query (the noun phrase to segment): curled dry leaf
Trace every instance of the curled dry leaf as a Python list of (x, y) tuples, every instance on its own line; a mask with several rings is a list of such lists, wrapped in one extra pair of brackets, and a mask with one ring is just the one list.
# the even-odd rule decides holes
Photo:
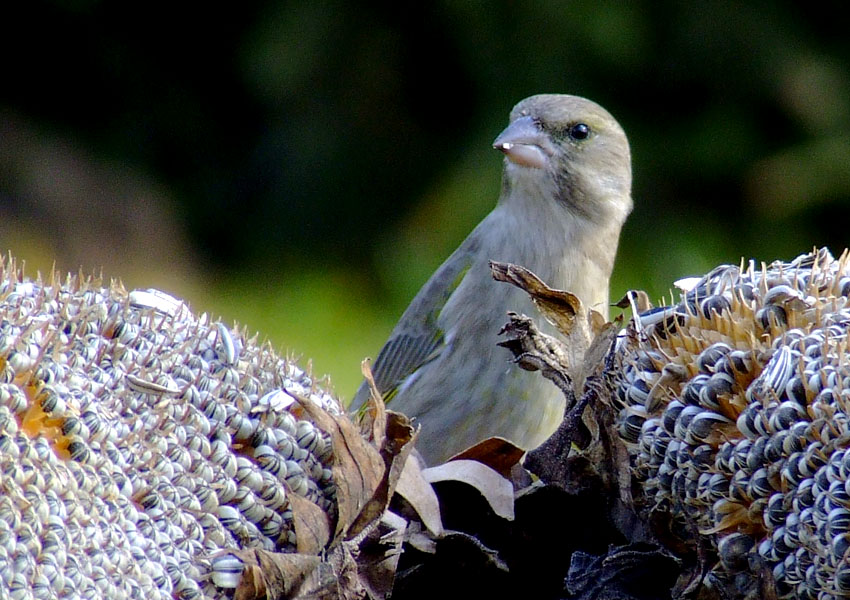
[(344, 415), (337, 416), (324, 411), (306, 399), (298, 399), (304, 409), (321, 429), (330, 434), (334, 457), (333, 475), (337, 488), (338, 518), (332, 541), (349, 534), (350, 527), (357, 519), (384, 479), (385, 469), (384, 461), (377, 449), (361, 436), (359, 429)]
[[(532, 272), (525, 268), (514, 264), (491, 261), (490, 265), (494, 279), (515, 285), (528, 293), (543, 316), (565, 336), (565, 344), (538, 331), (533, 323), (525, 323), (522, 317), (509, 313), (510, 321), (501, 331), (510, 335), (508, 340), (499, 344), (511, 350), (523, 368), (542, 370), (544, 376), (554, 381), (561, 389), (566, 391), (562, 379), (570, 379), (575, 396), (581, 396), (586, 378), (592, 374), (601, 371), (603, 357), (608, 351), (621, 325), (621, 319), (609, 324), (598, 312), (585, 308), (578, 297), (569, 292), (551, 288)], [(629, 300), (633, 303), (637, 301), (637, 293), (631, 293), (619, 302)], [(529, 328), (534, 333), (529, 335)]]
[(499, 437), (490, 437), (455, 455), (451, 460), (475, 460), (491, 468), (507, 479), (511, 478), (513, 469), (520, 461), (525, 453), (523, 449), (506, 439)]
[(570, 335), (582, 315), (583, 309), (580, 299), (572, 293), (551, 288), (532, 272), (525, 268), (514, 264), (491, 261), (490, 266), (494, 279), (512, 284), (522, 289), (528, 293), (544, 317), (565, 335)]
[(339, 545), (344, 549), (355, 548), (357, 581), (372, 599), (380, 600), (390, 595), (407, 525), (405, 520), (386, 510), (403, 472), (405, 464), (413, 448), (417, 432), (407, 417), (399, 413), (384, 410), (382, 400), (374, 393), (368, 403), (376, 405), (376, 413), (381, 415), (386, 430), (379, 438), (383, 440), (380, 450), (380, 456), (384, 462), (385, 470), (380, 483), (346, 533), (346, 540)]
[(396, 492), (406, 500), (416, 512), (423, 524), (433, 535), (438, 537), (442, 535), (443, 529), (438, 498), (433, 488), (424, 477), (419, 462), (412, 457), (408, 457), (397, 484)]
[(494, 279), (512, 284), (526, 291), (545, 318), (567, 337), (580, 336), (580, 339), (588, 339), (599, 332), (599, 328), (606, 322), (603, 316), (597, 311), (584, 306), (578, 297), (569, 291), (552, 288), (547, 285), (531, 271), (519, 265), (490, 261), (491, 269)]
[(360, 421), (361, 427), (361, 432), (368, 440), (372, 441), (376, 448), (382, 448), (384, 444), (384, 437), (386, 434), (386, 409), (380, 393), (374, 381), (369, 359), (365, 359), (361, 364), (361, 371), (370, 389), (370, 396), (367, 402), (362, 406), (362, 413)]
[(513, 355), (518, 366), (526, 370), (532, 371), (539, 370), (543, 376), (552, 381), (569, 398), (576, 393), (572, 388), (572, 379), (565, 366), (569, 361), (563, 343), (551, 336), (541, 333), (537, 328), (532, 319), (526, 316), (508, 312), (509, 321), (499, 333), (506, 336), (505, 340), (496, 344), (509, 350)]
[(418, 551), (427, 554), (435, 554), (437, 551), (437, 541), (433, 535), (426, 530), (422, 529), (422, 524), (414, 521), (408, 524), (408, 528), (405, 534), (405, 541), (410, 547), (414, 548)]
[(390, 459), (400, 468), (404, 467), (405, 462), (397, 460), (404, 456), (406, 461), (407, 454), (411, 451), (415, 443), (415, 439), (418, 434), (419, 429), (413, 427), (411, 420), (405, 415), (401, 413), (387, 410), (385, 420), (385, 432), (384, 441), (380, 448), (388, 463)]
[[(298, 398), (302, 408), (322, 430), (330, 434), (335, 459), (333, 473), (337, 488), (339, 517), (334, 529), (323, 511), (311, 501), (296, 494), (289, 495), (297, 541), (297, 553), (274, 553), (257, 550), (234, 551), (245, 565), (235, 596), (236, 600), (361, 598), (367, 595), (380, 600), (389, 594), (405, 528), (388, 520), (385, 511), (415, 439), (415, 430), (404, 415), (385, 411), (381, 398), (374, 399), (372, 427), (380, 421), (385, 430), (372, 436), (382, 442), (380, 450), (368, 442), (348, 416), (328, 414), (308, 400)], [(366, 539), (371, 531), (374, 537)]]
[(306, 555), (314, 555), (323, 551), (330, 541), (331, 525), (327, 514), (317, 505), (308, 499), (293, 493), (287, 493), (293, 516), (293, 523), (297, 540), (297, 552)]
[(496, 280), (509, 283), (526, 291), (542, 314), (565, 338), (565, 343), (560, 344), (561, 364), (567, 367), (566, 372), (576, 385), (576, 392), (580, 391), (580, 384), (583, 379), (585, 353), (595, 337), (605, 324), (604, 318), (598, 313), (583, 306), (578, 297), (568, 291), (558, 290), (548, 286), (530, 270), (514, 264), (491, 261), (490, 265), (493, 276)]
[(375, 488), (372, 495), (362, 507), (360, 511), (348, 527), (344, 537), (350, 540), (355, 538), (376, 524), (386, 509), (395, 490), (397, 482), (402, 472), (406, 460), (414, 446), (417, 431), (405, 415), (386, 410), (386, 434), (384, 438), (384, 443), (379, 455), (384, 469), (380, 482)]
[(508, 520), (514, 520), (514, 491), (511, 482), (492, 469), (474, 460), (453, 460), (443, 464), (422, 470), (422, 474), (426, 481), (433, 483), (443, 481), (456, 481), (470, 485), (482, 494), (496, 515)]
[(360, 582), (365, 588), (370, 598), (374, 600), (381, 600), (388, 597), (392, 592), (396, 572), (404, 541), (407, 535), (408, 523), (405, 519), (389, 511), (385, 511), (382, 516), (378, 525), (370, 531), (366, 539), (357, 546), (357, 565)]
[[(268, 576), (263, 573), (263, 569), (260, 565), (252, 550), (250, 556), (254, 560), (252, 564), (242, 551), (233, 553), (240, 557), (245, 565), (238, 585), (234, 594), (234, 600), (253, 600), (268, 597), (287, 597), (284, 588), (286, 578), (276, 575), (276, 570), (270, 568)], [(280, 590), (274, 589), (270, 592), (266, 582), (267, 578), (279, 583)], [(299, 572), (289, 580), (294, 583), (303, 581), (305, 574)], [(315, 563), (319, 562), (318, 557), (304, 557)], [(313, 570), (316, 565), (311, 565), (308, 572)], [(275, 589), (275, 583), (271, 586)]]
[(330, 597), (315, 595), (316, 591), (334, 587), (336, 578), (330, 569), (322, 567), (321, 557), (292, 553), (274, 553), (256, 549), (231, 552), (242, 560), (245, 565), (241, 579), (235, 591), (234, 600), (257, 600), (264, 598), (269, 600)]
[(585, 353), (580, 372), (575, 375), (576, 379), (574, 383), (576, 389), (584, 389), (584, 384), (588, 377), (601, 373), (605, 367), (605, 359), (613, 349), (615, 340), (622, 326), (622, 315), (612, 322), (608, 322), (598, 328), (597, 332)]

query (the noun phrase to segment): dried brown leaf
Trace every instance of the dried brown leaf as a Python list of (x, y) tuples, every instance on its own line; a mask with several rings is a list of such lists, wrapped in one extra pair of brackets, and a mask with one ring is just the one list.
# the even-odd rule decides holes
[[(266, 578), (260, 566), (246, 564), (237, 587), (234, 594), (234, 600), (253, 600), (263, 598), (274, 598), (276, 594), (281, 597), (286, 597), (281, 592), (269, 594), (266, 583)], [(318, 561), (318, 557), (314, 557)]]
[[(381, 451), (386, 457), (391, 458), (400, 457), (405, 447), (414, 442), (415, 437), (418, 433), (418, 428), (414, 427), (410, 418), (402, 413), (391, 411), (386, 411), (386, 424), (385, 428), (386, 432), (384, 443), (381, 447)], [(402, 468), (404, 464), (402, 461)]]
[(235, 591), (234, 600), (310, 600), (361, 599), (367, 596), (357, 572), (357, 565), (351, 548), (343, 542), (327, 552), (324, 557), (295, 553), (275, 553), (256, 549), (233, 551), (244, 563), (243, 575)]
[(530, 270), (515, 264), (490, 261), (491, 270), (494, 278), (499, 281), (510, 283), (522, 289), (528, 293), (544, 317), (565, 335), (569, 336), (581, 318), (583, 310), (581, 302), (578, 297), (567, 291), (557, 290), (548, 286)]
[(486, 500), (496, 515), (511, 521), (514, 517), (514, 493), (512, 484), (493, 469), (479, 462), (471, 460), (453, 460), (443, 464), (422, 470), (423, 477), (430, 483), (450, 480), (465, 483), (475, 488)]
[(412, 457), (408, 457), (397, 484), (396, 493), (400, 494), (413, 508), (426, 528), (434, 535), (438, 537), (443, 533), (439, 502), (436, 494), (431, 485), (424, 478), (419, 462)]
[(571, 374), (567, 372), (567, 365), (571, 364), (568, 355), (568, 350), (565, 344), (552, 336), (541, 333), (537, 328), (533, 320), (526, 316), (508, 312), (509, 321), (498, 334), (505, 335), (506, 339), (496, 344), (509, 350), (514, 356), (515, 361), (521, 368), (531, 371), (538, 370), (568, 396), (575, 394), (572, 387)]
[(420, 552), (427, 554), (435, 554), (437, 551), (437, 542), (430, 534), (420, 531), (408, 534), (406, 542)]
[(311, 555), (319, 553), (325, 549), (330, 541), (331, 529), (331, 523), (326, 512), (310, 500), (293, 493), (287, 493), (293, 516), (293, 523), (297, 540), (296, 548), (298, 553)]
[(391, 411), (386, 411), (387, 422), (385, 439), (380, 455), (385, 465), (385, 476), (381, 479), (372, 496), (365, 504), (346, 532), (346, 539), (353, 539), (378, 521), (388, 506), (404, 467), (406, 460), (413, 448), (418, 430), (414, 429), (408, 417), (402, 414)]
[(577, 394), (583, 389), (586, 378), (602, 370), (604, 359), (609, 351), (621, 328), (622, 322), (622, 315), (612, 322), (604, 323), (596, 334), (584, 355), (581, 372), (575, 375), (574, 384), (574, 388)]
[(367, 597), (367, 593), (360, 576), (356, 557), (359, 552), (358, 546), (347, 542), (342, 542), (329, 551), (324, 564), (331, 568), (337, 582), (335, 589), (331, 590), (334, 594), (327, 595), (324, 588), (317, 588), (317, 593), (323, 595), (314, 597), (329, 600), (333, 599), (346, 600), (360, 600)]
[(381, 395), (375, 383), (370, 365), (370, 361), (367, 359), (361, 363), (361, 371), (369, 387), (370, 393), (366, 403), (365, 403), (361, 420), (361, 431), (367, 438), (373, 442), (376, 448), (382, 448), (385, 442), (386, 428), (386, 409)]
[(385, 511), (378, 526), (372, 530), (364, 541), (358, 545), (357, 565), (360, 582), (373, 600), (381, 600), (388, 597), (392, 592), (395, 575), (406, 534), (408, 523), (405, 519), (389, 511)]
[(242, 576), (234, 594), (234, 600), (256, 600), (263, 599), (274, 600), (300, 598), (302, 589), (313, 589), (332, 585), (335, 577), (328, 577), (327, 569), (321, 569), (322, 559), (317, 556), (294, 553), (273, 553), (256, 549), (232, 552), (245, 563)]
[(320, 429), (330, 434), (334, 455), (333, 476), (337, 489), (338, 518), (332, 541), (337, 540), (350, 529), (385, 478), (385, 463), (377, 449), (361, 436), (359, 429), (344, 415), (333, 415), (322, 409), (309, 400), (298, 398), (299, 402)]
[[(512, 284), (527, 292), (541, 313), (551, 324), (557, 328), (566, 339), (566, 343), (561, 345), (560, 351), (562, 355), (559, 361), (565, 374), (574, 382), (582, 377), (583, 358), (594, 337), (594, 332), (602, 329), (604, 322), (602, 316), (582, 304), (578, 297), (567, 291), (557, 290), (548, 286), (532, 272), (525, 268), (514, 264), (491, 261), (491, 270), (495, 279)], [(544, 334), (538, 334), (539, 339), (543, 339)]]
[(507, 479), (511, 478), (513, 467), (519, 463), (526, 451), (509, 440), (498, 437), (490, 437), (453, 456), (450, 460), (475, 460), (491, 468)]

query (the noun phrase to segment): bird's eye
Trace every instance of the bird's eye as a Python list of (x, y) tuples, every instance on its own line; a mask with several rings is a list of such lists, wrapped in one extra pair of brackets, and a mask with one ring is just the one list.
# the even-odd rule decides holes
[(581, 141), (587, 139), (590, 134), (590, 130), (589, 126), (583, 123), (577, 123), (569, 127), (567, 132), (570, 138), (577, 141)]

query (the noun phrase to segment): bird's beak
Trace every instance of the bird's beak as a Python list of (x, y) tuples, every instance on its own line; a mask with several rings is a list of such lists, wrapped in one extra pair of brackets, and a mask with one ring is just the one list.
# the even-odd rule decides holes
[(518, 165), (540, 169), (546, 166), (549, 158), (554, 154), (555, 148), (545, 133), (540, 130), (532, 117), (524, 116), (513, 121), (495, 140), (493, 144), (494, 148), (503, 152), (510, 161)]

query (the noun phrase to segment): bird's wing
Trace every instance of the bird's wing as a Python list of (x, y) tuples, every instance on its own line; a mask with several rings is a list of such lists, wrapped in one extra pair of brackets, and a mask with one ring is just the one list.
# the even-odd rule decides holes
[[(440, 314), (449, 299), (463, 280), (470, 268), (473, 260), (472, 244), (464, 244), (440, 267), (423, 287), (408, 307), (380, 352), (372, 368), (376, 386), (386, 402), (390, 400), (397, 392), (401, 384), (418, 369), (436, 358), (445, 348), (445, 332), (440, 325)], [(356, 409), (363, 405), (369, 393), (368, 387), (364, 382), (358, 390), (349, 408)]]

